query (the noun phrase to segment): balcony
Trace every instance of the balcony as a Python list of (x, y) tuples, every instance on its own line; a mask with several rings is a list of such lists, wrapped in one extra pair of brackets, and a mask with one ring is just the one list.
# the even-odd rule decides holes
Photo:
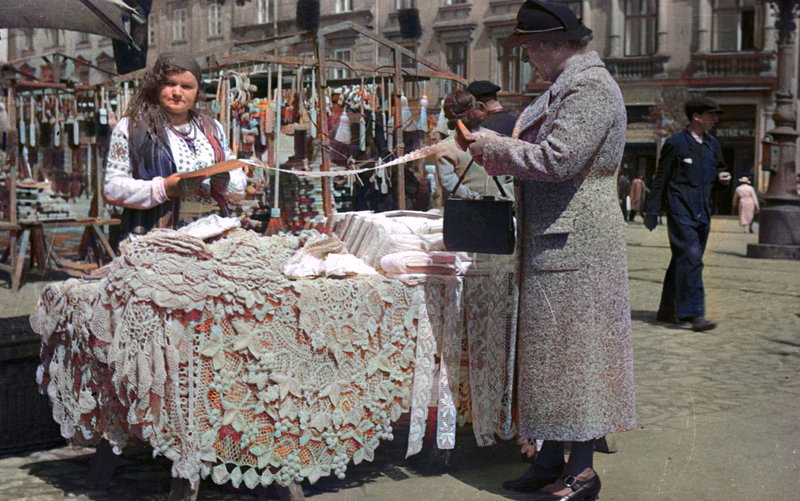
[(774, 53), (756, 53), (697, 54), (693, 55), (685, 76), (693, 78), (738, 77), (766, 77), (775, 76), (776, 57)]
[(616, 80), (649, 79), (656, 78), (664, 75), (666, 63), (670, 57), (667, 56), (649, 56), (645, 57), (641, 57), (618, 59), (605, 59), (604, 62), (608, 70)]

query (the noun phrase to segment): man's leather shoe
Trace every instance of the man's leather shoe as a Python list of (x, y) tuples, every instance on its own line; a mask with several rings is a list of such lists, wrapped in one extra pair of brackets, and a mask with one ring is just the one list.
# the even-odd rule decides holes
[(700, 317), (694, 317), (691, 321), (692, 325), (691, 327), (693, 331), (699, 332), (713, 329), (716, 327), (716, 323), (709, 320), (702, 316)]

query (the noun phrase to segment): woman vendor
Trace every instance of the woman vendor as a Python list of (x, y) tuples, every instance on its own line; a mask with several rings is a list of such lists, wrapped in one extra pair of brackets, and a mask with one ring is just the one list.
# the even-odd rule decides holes
[(182, 179), (180, 174), (190, 172), (224, 162), (238, 162), (229, 148), (221, 123), (193, 108), (200, 97), (201, 69), (192, 56), (176, 53), (160, 54), (153, 67), (143, 77), (141, 86), (112, 133), (107, 161), (104, 186), (104, 196), (109, 203), (124, 207), (120, 232), (122, 238), (131, 233), (143, 234), (154, 228), (175, 228), (179, 225), (180, 202), (195, 194), (206, 194), (218, 202), (224, 214), (227, 195), (244, 193), (248, 181), (242, 167), (216, 175), (201, 183), (202, 178)]
[[(501, 176), (497, 178), (504, 193), (499, 192), (498, 186), (481, 165), (474, 161), (470, 153), (459, 148), (454, 141), (449, 149), (437, 155), (436, 160), (436, 172), (438, 184), (441, 188), (434, 197), (434, 205), (440, 207), (444, 205), (444, 201), (451, 194), (459, 198), (479, 198), (485, 195), (506, 198), (513, 198), (513, 178), (509, 176)], [(444, 114), (448, 121), (448, 126), (452, 129), (456, 128), (455, 121), (460, 120), (471, 132), (493, 133), (480, 125), (487, 115), (479, 106), (474, 96), (465, 90), (456, 90), (446, 96), (443, 105)], [(460, 185), (457, 181), (464, 175)]]

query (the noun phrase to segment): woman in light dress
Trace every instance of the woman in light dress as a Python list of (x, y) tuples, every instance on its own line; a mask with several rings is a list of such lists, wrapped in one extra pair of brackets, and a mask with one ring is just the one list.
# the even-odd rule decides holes
[(734, 209), (738, 208), (739, 219), (739, 223), (743, 228), (747, 232), (753, 233), (752, 226), (755, 214), (759, 209), (759, 204), (756, 192), (751, 185), (748, 177), (743, 177), (739, 179), (740, 184), (735, 190), (733, 203)]

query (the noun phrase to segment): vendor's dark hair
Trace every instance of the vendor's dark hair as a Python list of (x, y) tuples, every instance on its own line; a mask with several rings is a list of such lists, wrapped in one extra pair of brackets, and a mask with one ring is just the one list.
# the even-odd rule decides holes
[(445, 115), (448, 119), (455, 120), (461, 120), (467, 128), (472, 129), (481, 123), (486, 118), (486, 114), (479, 106), (474, 96), (465, 90), (455, 90), (445, 97), (443, 106)]
[[(163, 85), (167, 84), (169, 76), (187, 71), (187, 70), (179, 66), (170, 63), (159, 58), (154, 65), (143, 77), (140, 86), (123, 115), (129, 118), (131, 126), (137, 123), (145, 128), (152, 137), (156, 137), (165, 144), (168, 144), (167, 130), (171, 125), (171, 120), (169, 115), (161, 106), (159, 102), (159, 93)], [(190, 108), (189, 113), (189, 120), (198, 123), (205, 132), (211, 120), (206, 115)], [(198, 82), (198, 91), (196, 102), (202, 100), (203, 95), (200, 89), (201, 82)]]

